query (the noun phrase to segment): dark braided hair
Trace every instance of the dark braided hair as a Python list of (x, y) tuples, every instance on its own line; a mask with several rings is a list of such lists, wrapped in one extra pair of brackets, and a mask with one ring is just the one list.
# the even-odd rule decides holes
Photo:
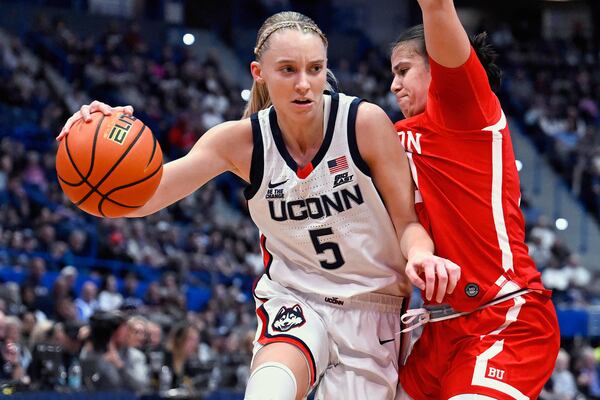
[[(491, 89), (496, 92), (500, 87), (502, 76), (502, 71), (495, 62), (498, 56), (492, 45), (487, 40), (488, 36), (486, 31), (473, 36), (469, 37), (470, 42), (474, 49), (478, 58), (486, 72)], [(403, 32), (396, 40), (391, 47), (392, 52), (405, 43), (410, 42), (414, 42), (415, 46), (415, 51), (423, 57), (428, 64), (428, 61), (423, 24), (412, 27)]]

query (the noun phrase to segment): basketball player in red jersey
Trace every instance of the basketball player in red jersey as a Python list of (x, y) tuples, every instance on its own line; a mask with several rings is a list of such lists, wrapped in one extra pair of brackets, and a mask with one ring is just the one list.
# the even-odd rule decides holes
[(524, 221), (519, 208), (520, 188), (507, 120), (492, 89), (500, 81), (500, 71), (493, 63), (493, 57), (483, 35), (474, 38), (473, 47), (459, 20), (452, 0), (418, 0), (423, 13), (423, 25), (412, 28), (402, 34), (392, 49), (391, 65), (394, 76), (391, 88), (406, 119), (396, 123), (397, 132), (408, 154), (414, 181), (417, 185), (416, 206), (420, 221), (429, 231), (435, 243), (437, 254), (461, 264), (461, 278), (455, 292), (444, 297), (445, 305), (432, 307), (426, 299), (424, 309), (408, 311), (402, 321), (420, 325), (426, 323), (421, 336), (400, 373), (401, 386), (412, 399), (535, 399), (551, 374), (559, 348), (559, 332), (555, 310), (524, 242)]

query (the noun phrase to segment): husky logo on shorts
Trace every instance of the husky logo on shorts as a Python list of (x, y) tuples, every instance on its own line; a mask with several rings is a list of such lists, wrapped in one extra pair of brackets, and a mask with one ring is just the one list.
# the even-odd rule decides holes
[(306, 322), (303, 313), (302, 309), (300, 305), (297, 304), (290, 308), (282, 306), (277, 315), (272, 325), (273, 330), (281, 332), (286, 332), (294, 328), (302, 325)]

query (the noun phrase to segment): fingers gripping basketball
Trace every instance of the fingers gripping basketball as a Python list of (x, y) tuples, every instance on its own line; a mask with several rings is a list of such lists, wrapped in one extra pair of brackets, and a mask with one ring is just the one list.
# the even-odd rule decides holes
[(69, 199), (82, 210), (94, 215), (104, 217), (119, 217), (125, 215), (142, 206), (150, 199), (159, 184), (162, 174), (162, 152), (160, 146), (149, 129), (139, 120), (134, 117), (119, 113), (108, 115), (93, 112), (91, 122), (86, 123), (82, 120), (77, 121), (70, 129), (70, 133), (59, 144), (56, 161), (56, 166), (59, 183)]

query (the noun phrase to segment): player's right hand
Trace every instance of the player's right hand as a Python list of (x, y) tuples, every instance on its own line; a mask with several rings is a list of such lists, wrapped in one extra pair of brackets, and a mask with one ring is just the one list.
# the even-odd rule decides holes
[(86, 123), (92, 121), (91, 114), (95, 112), (101, 112), (105, 115), (110, 115), (114, 112), (122, 112), (128, 115), (132, 115), (134, 111), (132, 105), (112, 107), (106, 104), (96, 100), (94, 100), (90, 105), (82, 105), (80, 109), (67, 120), (56, 139), (58, 141), (62, 140), (68, 133), (71, 127), (76, 122), (82, 118)]
[(425, 292), (425, 296), (428, 301), (432, 300), (436, 286), (435, 301), (440, 304), (446, 294), (452, 294), (460, 278), (461, 272), (461, 268), (456, 264), (451, 261), (426, 252), (417, 252), (408, 259), (405, 270), (407, 276), (412, 283), (420, 289)]

